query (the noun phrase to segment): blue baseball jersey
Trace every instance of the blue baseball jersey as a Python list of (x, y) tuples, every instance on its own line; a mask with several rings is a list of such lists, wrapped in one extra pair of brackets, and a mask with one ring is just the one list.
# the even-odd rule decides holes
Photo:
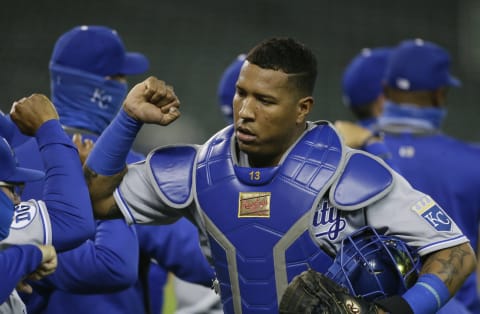
[[(58, 255), (58, 265), (56, 271), (51, 275), (39, 281), (30, 282), (34, 289), (33, 295), (25, 294), (21, 295), (27, 306), (28, 311), (34, 313), (48, 313), (47, 309), (62, 307), (64, 313), (73, 311), (77, 302), (81, 304), (89, 298), (75, 298), (75, 294), (87, 294), (93, 296), (97, 293), (116, 292), (129, 287), (137, 281), (138, 255), (138, 243), (134, 228), (128, 226), (122, 219), (98, 221), (95, 238), (85, 242), (77, 248), (63, 252)], [(117, 241), (112, 241), (113, 237)], [(62, 298), (57, 298), (58, 294)], [(61, 313), (53, 311), (52, 313)]]
[(17, 295), (16, 293), (12, 294), (17, 284), (27, 275), (36, 270), (42, 260), (42, 254), (39, 248), (33, 245), (19, 245), (17, 246), (12, 246), (4, 250), (0, 251), (0, 265), (3, 265), (0, 269), (0, 275), (2, 279), (0, 286), (0, 313), (7, 313), (11, 311), (24, 308), (24, 305), (20, 302), (16, 302)]
[[(7, 238), (1, 241), (0, 245), (25, 244), (33, 243), (38, 244), (53, 244), (58, 251), (68, 250), (79, 245), (94, 234), (94, 221), (88, 189), (84, 177), (82, 168), (76, 147), (65, 133), (57, 120), (50, 120), (42, 125), (33, 137), (14, 148), (20, 167), (37, 169), (45, 171), (44, 188), (37, 194), (31, 196), (29, 201), (23, 202), (16, 206), (10, 234)], [(35, 167), (39, 163), (42, 167)]]
[[(214, 275), (212, 269), (198, 247), (198, 242), (194, 242), (190, 237), (197, 229), (185, 219), (181, 219), (175, 224), (160, 227), (156, 226), (129, 226), (122, 220), (99, 221), (95, 241), (89, 241), (78, 248), (60, 254), (58, 258), (59, 264), (56, 272), (39, 283), (32, 282), (35, 288), (35, 295), (21, 295), (26, 301), (29, 312), (46, 314), (59, 313), (147, 313), (144, 301), (145, 290), (141, 281), (137, 280), (138, 260), (138, 248), (143, 251), (161, 265), (162, 270), (169, 269), (182, 279), (208, 286), (211, 285)], [(145, 244), (139, 248), (137, 242)], [(138, 239), (134, 233), (138, 232)], [(199, 239), (194, 237), (194, 241)], [(115, 237), (115, 241), (110, 240)]]
[[(162, 287), (166, 284), (167, 270), (173, 272), (179, 277), (192, 282), (211, 285), (214, 276), (213, 271), (198, 246), (198, 237), (196, 228), (187, 221), (181, 220), (170, 226), (136, 226), (138, 233), (130, 231), (124, 222), (120, 223), (105, 222), (97, 225), (95, 238), (64, 254), (59, 255), (60, 270), (47, 281), (35, 286), (36, 293), (35, 297), (22, 295), (26, 302), (29, 312), (42, 313), (117, 313), (146, 313), (149, 307), (162, 308), (163, 302), (158, 297), (151, 300), (150, 304), (145, 304), (145, 294), (158, 295), (163, 288), (155, 290), (156, 287)], [(22, 166), (43, 170), (43, 164), (33, 157), (39, 152), (34, 142), (28, 142), (20, 147), (22, 155), (20, 162)], [(163, 276), (155, 276), (155, 283), (149, 276), (139, 278), (143, 271), (138, 264), (139, 257), (138, 252), (155, 261), (155, 272)], [(45, 182), (39, 181), (26, 184), (22, 197), (32, 198), (42, 193)], [(127, 163), (133, 163), (144, 159), (143, 155), (131, 150), (127, 158)], [(82, 137), (95, 141), (97, 137), (91, 134), (83, 134)], [(149, 286), (153, 291), (147, 292)]]
[[(432, 196), (456, 223), (470, 241), (473, 248), (476, 249), (478, 244), (478, 234), (480, 219), (480, 168), (478, 164), (480, 157), (480, 149), (444, 134), (440, 130), (430, 127), (420, 128), (417, 119), (403, 119), (399, 122), (392, 119), (393, 124), (383, 123), (381, 128), (385, 135), (385, 142), (392, 154), (392, 158), (404, 177), (417, 189)], [(456, 294), (456, 298), (465, 303), (473, 313), (480, 313), (480, 304), (477, 293), (475, 272), (468, 278), (463, 286)]]

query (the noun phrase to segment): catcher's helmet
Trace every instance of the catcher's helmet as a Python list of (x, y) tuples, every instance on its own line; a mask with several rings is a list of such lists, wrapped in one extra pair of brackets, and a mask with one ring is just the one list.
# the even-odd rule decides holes
[(349, 289), (352, 295), (359, 296), (371, 301), (394, 295), (403, 293), (417, 281), (420, 264), (420, 259), (418, 255), (413, 253), (411, 249), (400, 239), (390, 236), (380, 235), (372, 228), (368, 226), (353, 233), (342, 241), (341, 248), (334, 261), (325, 275), (333, 280)]

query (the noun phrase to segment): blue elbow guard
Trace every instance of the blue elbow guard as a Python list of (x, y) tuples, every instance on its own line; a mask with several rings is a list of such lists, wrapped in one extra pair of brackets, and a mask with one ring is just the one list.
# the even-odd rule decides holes
[(92, 151), (87, 159), (86, 164), (92, 170), (101, 175), (113, 175), (120, 172), (126, 166), (126, 159), (134, 141), (136, 136), (142, 125), (142, 123), (132, 118), (122, 109), (116, 117), (105, 130), (96, 142)]

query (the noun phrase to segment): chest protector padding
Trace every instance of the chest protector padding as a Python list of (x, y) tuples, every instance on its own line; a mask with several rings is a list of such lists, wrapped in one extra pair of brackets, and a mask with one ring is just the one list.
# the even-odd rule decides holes
[(278, 167), (270, 168), (252, 168), (240, 167), (233, 164), (231, 144), (233, 128), (226, 128), (215, 135), (199, 152), (196, 168), (196, 200), (204, 217), (219, 281), (223, 305), (225, 313), (278, 313), (278, 304), (285, 289), (294, 276), (310, 267), (321, 271), (326, 270), (331, 263), (331, 258), (320, 249), (312, 238), (309, 229), (316, 206), (337, 176), (339, 167), (342, 163), (342, 153), (341, 144), (337, 134), (328, 124), (318, 126), (307, 132), (291, 150)]

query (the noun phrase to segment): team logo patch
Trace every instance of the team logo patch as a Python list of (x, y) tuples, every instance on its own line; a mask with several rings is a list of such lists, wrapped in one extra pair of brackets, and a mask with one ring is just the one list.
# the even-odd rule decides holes
[(270, 216), (270, 206), (271, 192), (240, 192), (239, 197), (238, 218), (250, 218), (254, 217), (269, 218)]
[(411, 209), (415, 211), (420, 215), (433, 227), (438, 231), (450, 231), (452, 226), (451, 220), (441, 207), (429, 197), (426, 196), (416, 203)]
[(30, 206), (30, 204), (26, 203), (21, 203), (17, 205), (16, 204), (15, 208), (13, 220), (11, 227), (13, 229), (22, 229), (28, 226), (34, 219), (37, 213), (37, 207), (35, 206)]

